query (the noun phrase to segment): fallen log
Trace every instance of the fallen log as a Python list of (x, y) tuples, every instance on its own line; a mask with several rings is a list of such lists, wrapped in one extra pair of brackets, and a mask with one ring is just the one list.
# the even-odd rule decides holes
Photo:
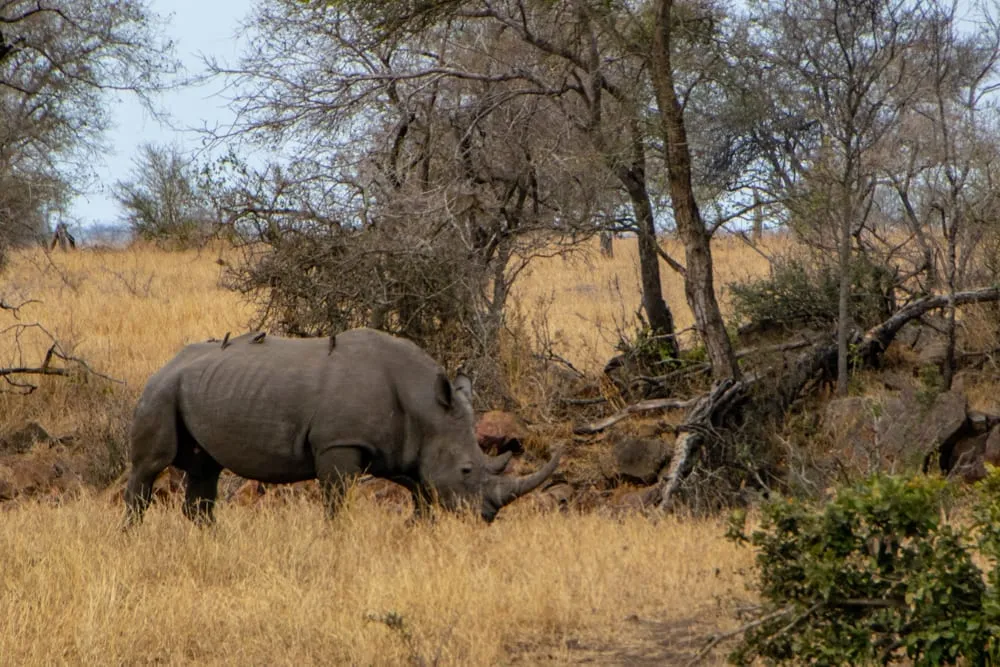
[(574, 434), (593, 434), (598, 433), (606, 429), (633, 414), (660, 409), (682, 409), (694, 405), (701, 397), (696, 397), (692, 399), (651, 399), (639, 402), (628, 406), (623, 410), (609, 417), (590, 424), (574, 427)]
[[(677, 427), (678, 436), (669, 468), (662, 477), (657, 491), (651, 499), (663, 510), (669, 511), (684, 480), (692, 471), (701, 448), (719, 442), (718, 431), (738, 425), (744, 412), (752, 406), (755, 416), (772, 417), (781, 420), (809, 383), (822, 373), (832, 377), (837, 363), (837, 346), (832, 342), (816, 344), (802, 354), (790, 365), (738, 381), (729, 379), (717, 382), (707, 394), (697, 398), (682, 424)], [(930, 311), (953, 304), (957, 306), (1000, 300), (1000, 288), (989, 287), (946, 295), (936, 295), (921, 298), (906, 305), (885, 321), (862, 334), (856, 334), (852, 343), (855, 367), (877, 367), (881, 362), (882, 356), (902, 327)], [(760, 383), (766, 379), (774, 381), (774, 390), (769, 392), (758, 391)]]

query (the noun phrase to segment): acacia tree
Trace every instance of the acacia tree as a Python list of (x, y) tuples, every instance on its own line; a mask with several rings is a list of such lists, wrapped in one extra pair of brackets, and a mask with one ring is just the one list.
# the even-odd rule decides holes
[(520, 41), (502, 27), (456, 16), (442, 22), (390, 27), (394, 5), (374, 7), (390, 14), (369, 14), (365, 6), (338, 7), (275, 1), (261, 5), (251, 24), (261, 37), (236, 69), (214, 66), (218, 73), (233, 77), (242, 111), (238, 134), (296, 158), (284, 166), (272, 165), (258, 175), (246, 169), (215, 198), (236, 231), (253, 241), (238, 281), (242, 289), (267, 291), (264, 318), (289, 331), (317, 333), (363, 323), (402, 333), (437, 351), (447, 341), (480, 359), (496, 359), (496, 342), (510, 285), (532, 256), (551, 251), (551, 239), (571, 241), (598, 229), (591, 220), (608, 188), (606, 175), (594, 172), (579, 150), (579, 134), (560, 120), (566, 83), (547, 84), (533, 76)]
[(832, 240), (840, 276), (838, 324), (838, 393), (847, 393), (849, 355), (848, 344), (852, 326), (850, 303), (852, 257), (858, 240), (870, 221), (879, 181), (879, 158), (887, 136), (913, 98), (920, 73), (914, 75), (911, 58), (923, 38), (922, 3), (897, 0), (891, 2), (859, 3), (849, 0), (767, 0), (751, 7), (756, 47), (752, 57), (771, 66), (771, 83), (786, 91), (782, 101), (794, 108), (784, 113), (786, 117), (811, 119), (814, 128), (799, 137), (810, 137), (814, 140), (771, 144), (772, 151), (786, 153), (771, 159), (772, 165), (783, 172), (775, 181), (783, 188), (783, 200), (799, 228), (814, 230), (822, 245), (824, 237)]
[(100, 137), (108, 122), (106, 92), (126, 90), (144, 95), (160, 85), (162, 75), (175, 67), (170, 58), (171, 45), (160, 37), (157, 18), (138, 0), (113, 1), (103, 0), (0, 0), (0, 114), (4, 119), (0, 127), (0, 225), (8, 238), (25, 239), (45, 230), (45, 210), (61, 207), (89, 171), (89, 159), (101, 148)]
[(999, 117), (995, 105), (995, 82), (1000, 60), (1000, 30), (995, 17), (984, 5), (960, 16), (956, 4), (930, 1), (923, 14), (925, 37), (911, 59), (920, 63), (921, 84), (908, 111), (893, 132), (883, 159), (884, 173), (898, 199), (902, 219), (911, 232), (923, 263), (919, 267), (928, 277), (926, 289), (943, 288), (950, 297), (946, 310), (947, 344), (943, 375), (944, 387), (950, 388), (955, 368), (955, 291), (969, 286), (970, 263), (975, 250), (1000, 213), (1000, 196), (996, 195)]

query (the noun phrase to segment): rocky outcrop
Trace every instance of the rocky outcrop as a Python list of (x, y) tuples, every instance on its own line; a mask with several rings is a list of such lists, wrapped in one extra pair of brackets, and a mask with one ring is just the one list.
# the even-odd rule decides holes
[(656, 481), (660, 472), (669, 460), (671, 450), (666, 441), (658, 438), (622, 437), (614, 441), (612, 451), (618, 475), (625, 481), (643, 484), (651, 484)]
[(501, 411), (491, 411), (483, 414), (479, 419), (476, 426), (476, 436), (480, 447), (484, 452), (494, 455), (504, 453), (508, 451), (518, 454), (524, 452), (524, 442), (529, 434), (528, 428), (521, 419), (512, 413)]

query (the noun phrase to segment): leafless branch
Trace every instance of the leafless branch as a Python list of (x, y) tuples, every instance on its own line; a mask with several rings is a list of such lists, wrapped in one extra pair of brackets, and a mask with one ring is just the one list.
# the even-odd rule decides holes
[(69, 376), (80, 373), (118, 384), (126, 384), (123, 380), (117, 379), (93, 369), (86, 360), (67, 352), (56, 338), (45, 327), (38, 323), (23, 324), (19, 323), (0, 330), (0, 335), (13, 335), (19, 358), (23, 359), (21, 339), (26, 332), (32, 330), (41, 332), (49, 341), (49, 345), (40, 364), (29, 364), (22, 361), (17, 364), (0, 368), (0, 377), (11, 389), (6, 391), (26, 395), (35, 391), (39, 387), (25, 378), (29, 376)]

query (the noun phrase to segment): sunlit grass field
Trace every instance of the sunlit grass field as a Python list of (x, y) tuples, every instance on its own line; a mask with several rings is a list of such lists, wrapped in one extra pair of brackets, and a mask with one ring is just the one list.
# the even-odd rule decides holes
[(749, 554), (722, 540), (722, 525), (714, 523), (544, 513), (518, 509), (489, 527), (469, 518), (445, 516), (432, 524), (409, 526), (401, 515), (359, 500), (335, 522), (327, 521), (319, 507), (302, 502), (260, 510), (223, 505), (216, 528), (200, 530), (185, 520), (177, 507), (154, 507), (140, 530), (125, 536), (116, 531), (117, 510), (92, 497), (57, 506), (26, 504), (4, 513), (0, 522), (0, 663), (7, 665), (93, 664), (470, 665), (575, 661), (580, 655), (602, 656), (612, 664), (627, 664), (638, 646), (678, 643), (697, 649), (700, 632), (732, 627), (733, 598), (744, 596), (741, 571), (749, 565)]
[[(320, 508), (302, 500), (264, 508), (221, 504), (217, 528), (200, 531), (184, 520), (177, 507), (154, 507), (143, 527), (126, 537), (117, 531), (122, 508), (104, 495), (85, 491), (77, 499), (0, 505), (0, 664), (425, 664), (472, 665), (595, 662), (622, 665), (641, 658), (668, 664), (693, 657), (709, 632), (734, 626), (733, 601), (746, 598), (745, 583), (751, 555), (723, 540), (720, 523), (627, 515), (544, 512), (527, 499), (509, 507), (491, 527), (463, 517), (442, 516), (437, 522), (409, 525), (400, 513), (362, 497), (336, 522), (327, 522)], [(101, 419), (127, 420), (127, 413), (105, 415), (108, 395), (126, 407), (133, 405), (146, 378), (187, 343), (244, 331), (253, 318), (252, 308), (220, 285), (225, 250), (170, 252), (143, 247), (45, 254), (40, 251), (18, 252), (0, 279), (0, 297), (21, 310), (0, 312), (2, 327), (38, 322), (71, 353), (121, 384), (83, 377), (38, 379), (39, 390), (29, 396), (0, 394), (1, 432), (35, 418), (53, 433), (83, 433)], [(595, 248), (572, 258), (539, 260), (515, 287), (516, 308), (526, 320), (547, 328), (562, 355), (584, 368), (597, 370), (613, 352), (617, 330), (631, 331), (640, 302), (634, 241), (621, 240), (612, 259), (599, 258)], [(722, 240), (715, 250), (719, 283), (766, 271), (766, 260), (737, 240)], [(27, 329), (16, 341), (10, 330), (0, 341), (1, 364), (38, 364), (50, 340), (38, 329)], [(680, 278), (663, 265), (664, 293), (681, 329), (691, 324)]]

